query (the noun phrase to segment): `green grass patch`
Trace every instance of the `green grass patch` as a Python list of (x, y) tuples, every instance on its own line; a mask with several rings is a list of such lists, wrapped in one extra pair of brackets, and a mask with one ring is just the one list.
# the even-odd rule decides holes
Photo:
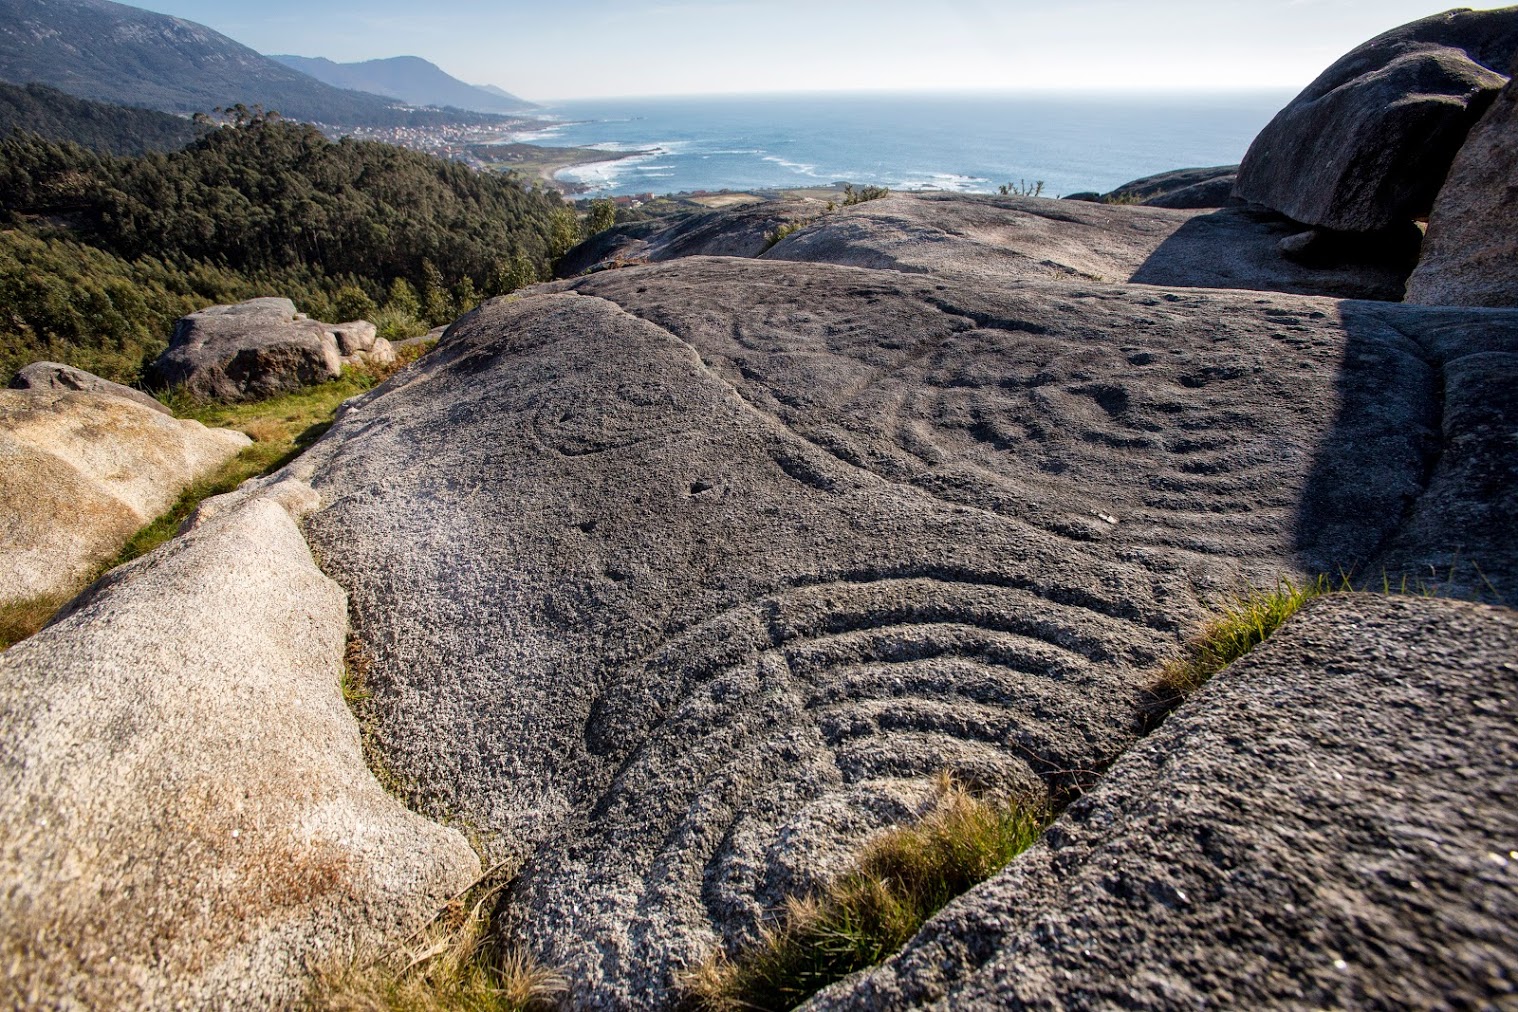
[(681, 1007), (702, 1010), (789, 1010), (829, 984), (879, 962), (900, 949), (932, 915), (957, 896), (996, 873), (1040, 836), (1050, 819), (1045, 807), (998, 803), (975, 797), (947, 776), (939, 783), (940, 799), (933, 812), (914, 825), (891, 830), (868, 845), (852, 869), (815, 896), (790, 901), (776, 924), (764, 930), (760, 942), (731, 958), (719, 952), (689, 978)]
[(310, 1012), (530, 1012), (555, 1008), (566, 986), (562, 977), (517, 949), (504, 945), (492, 933), (489, 912), (504, 882), (487, 888), (482, 884), (499, 876), (494, 868), (475, 887), (450, 902), (431, 923), (392, 950), (376, 956), (357, 956), (346, 964), (321, 970), (304, 1006)]
[(243, 481), (277, 471), (318, 439), (331, 425), (339, 404), (375, 386), (381, 375), (348, 367), (341, 378), (262, 401), (230, 404), (194, 401), (181, 396), (165, 396), (164, 401), (180, 417), (193, 419), (211, 427), (239, 429), (255, 441), (217, 470), (187, 487), (171, 508), (135, 534), (108, 568), (118, 566), (149, 552), (174, 536), (182, 522), (207, 498), (235, 490)]
[(1225, 603), (1186, 643), (1180, 656), (1166, 663), (1149, 687), (1153, 700), (1150, 709), (1151, 725), (1175, 708), (1183, 700), (1225, 667), (1252, 651), (1313, 598), (1332, 592), (1351, 589), (1347, 577), (1341, 586), (1334, 586), (1326, 576), (1300, 583), (1283, 578), (1270, 590), (1252, 590)]

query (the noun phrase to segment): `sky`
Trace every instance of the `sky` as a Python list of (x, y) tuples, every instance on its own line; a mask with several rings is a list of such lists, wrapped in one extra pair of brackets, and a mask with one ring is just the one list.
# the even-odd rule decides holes
[(492, 84), (537, 101), (595, 97), (848, 90), (1181, 91), (1300, 89), (1344, 52), (1383, 31), (1447, 8), (1427, 0), (887, 0), (572, 0), (422, 0), (138, 0), (133, 4), (205, 24), (261, 52), (321, 56), (343, 62), (401, 55), (421, 56), (468, 83)]

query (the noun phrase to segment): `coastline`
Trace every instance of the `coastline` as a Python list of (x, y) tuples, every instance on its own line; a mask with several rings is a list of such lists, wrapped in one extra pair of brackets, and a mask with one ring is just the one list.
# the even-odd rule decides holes
[(625, 159), (650, 155), (653, 151), (609, 151), (601, 148), (579, 147), (559, 147), (514, 142), (476, 146), (474, 152), (490, 171), (517, 172), (538, 180), (567, 196), (587, 193), (590, 188), (583, 184), (566, 182), (557, 178), (557, 174), (567, 169), (596, 164), (610, 165)]

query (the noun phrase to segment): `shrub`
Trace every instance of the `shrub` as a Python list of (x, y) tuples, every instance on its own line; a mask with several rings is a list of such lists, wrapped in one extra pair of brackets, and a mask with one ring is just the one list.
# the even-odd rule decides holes
[(773, 230), (766, 233), (764, 246), (760, 253), (767, 252), (785, 238), (799, 231), (807, 225), (810, 221), (792, 221), (783, 223)]
[(857, 190), (850, 184), (845, 186), (843, 204), (846, 207), (886, 197), (890, 192), (889, 188), (879, 186), (867, 185)]
[(764, 930), (758, 943), (730, 958), (719, 952), (690, 976), (683, 1006), (699, 1010), (791, 1009), (825, 986), (880, 961), (901, 948), (929, 918), (952, 899), (996, 873), (1037, 839), (1050, 820), (1043, 806), (998, 804), (975, 797), (948, 776), (940, 779), (938, 803), (933, 812), (914, 825), (890, 830), (867, 846), (853, 869), (828, 886), (820, 895), (789, 901), (778, 923)]
[(583, 226), (583, 236), (587, 239), (603, 231), (612, 227), (616, 224), (616, 207), (613, 201), (605, 199), (598, 199), (592, 201)]
[(1036, 197), (1041, 196), (1045, 185), (1044, 181), (1036, 181), (1030, 184), (1023, 180), (1019, 180), (1017, 184), (1010, 183), (1002, 184), (998, 189), (999, 194), (1003, 196)]

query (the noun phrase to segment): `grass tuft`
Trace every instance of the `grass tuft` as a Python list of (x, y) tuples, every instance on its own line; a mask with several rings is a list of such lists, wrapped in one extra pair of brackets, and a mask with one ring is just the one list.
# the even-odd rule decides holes
[(471, 892), (480, 894), (471, 905), (467, 894), (452, 901), (434, 921), (397, 948), (375, 959), (356, 957), (341, 966), (317, 973), (315, 984), (305, 1002), (308, 1012), (526, 1012), (554, 1008), (566, 987), (565, 980), (518, 949), (504, 946), (491, 934), (489, 910), (502, 885), (487, 889), (476, 886)]
[(41, 595), (0, 603), (0, 650), (8, 649), (12, 645), (30, 636), (43, 627), (60, 608), (72, 598), (71, 594)]
[(1149, 687), (1153, 702), (1150, 707), (1151, 724), (1156, 722), (1223, 668), (1252, 651), (1298, 611), (1308, 600), (1332, 592), (1351, 589), (1346, 578), (1342, 587), (1335, 587), (1325, 575), (1303, 583), (1282, 579), (1272, 590), (1253, 590), (1228, 602), (1188, 640), (1181, 655), (1166, 664)]
[(776, 924), (764, 930), (758, 943), (730, 958), (719, 951), (688, 977), (682, 1007), (699, 1010), (790, 1009), (829, 984), (879, 962), (901, 948), (929, 918), (951, 900), (996, 873), (1037, 839), (1050, 820), (1045, 807), (998, 804), (972, 796), (962, 785), (945, 776), (939, 783), (940, 799), (933, 812), (914, 825), (891, 830), (868, 845), (852, 869), (816, 896), (790, 899)]

